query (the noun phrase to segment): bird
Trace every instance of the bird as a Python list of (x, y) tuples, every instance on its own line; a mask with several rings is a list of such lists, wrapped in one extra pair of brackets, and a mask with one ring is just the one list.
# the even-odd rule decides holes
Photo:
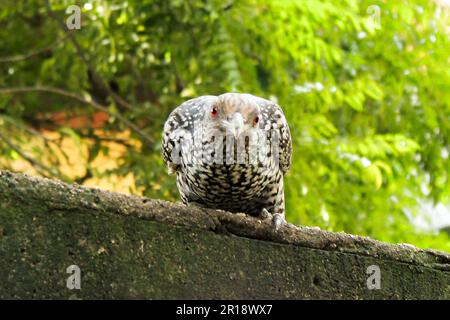
[(285, 116), (281, 108), (277, 103), (248, 93), (225, 93), (217, 96), (211, 95), (202, 96), (185, 101), (170, 113), (164, 125), (162, 141), (162, 157), (170, 175), (176, 173), (176, 183), (182, 202), (186, 205), (223, 210), (235, 213), (243, 213), (263, 219), (271, 219), (275, 230), (279, 229), (282, 224), (286, 223), (283, 177), (290, 170), (292, 159), (292, 141), (289, 127)]

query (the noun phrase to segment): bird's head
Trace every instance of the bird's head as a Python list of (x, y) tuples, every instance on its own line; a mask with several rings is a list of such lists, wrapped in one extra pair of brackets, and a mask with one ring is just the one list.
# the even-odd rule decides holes
[(205, 118), (212, 126), (215, 130), (219, 130), (222, 134), (235, 136), (236, 140), (242, 133), (249, 134), (260, 126), (261, 114), (259, 106), (248, 95), (242, 94), (228, 93), (220, 96), (212, 103), (210, 107), (205, 113)]

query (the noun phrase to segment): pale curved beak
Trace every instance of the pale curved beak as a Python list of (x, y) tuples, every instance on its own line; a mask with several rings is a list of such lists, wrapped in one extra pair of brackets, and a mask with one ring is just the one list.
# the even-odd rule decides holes
[(244, 119), (240, 113), (234, 113), (230, 121), (228, 122), (227, 129), (233, 134), (235, 138), (238, 138), (240, 134), (244, 131), (244, 127), (245, 123)]

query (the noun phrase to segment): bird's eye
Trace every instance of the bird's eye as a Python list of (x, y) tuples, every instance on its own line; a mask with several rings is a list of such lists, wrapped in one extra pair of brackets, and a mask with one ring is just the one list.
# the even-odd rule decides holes
[(256, 125), (258, 124), (260, 119), (259, 120), (259, 116), (256, 116), (253, 121), (253, 124)]
[(215, 105), (211, 110), (211, 115), (213, 116), (217, 116), (218, 112), (218, 109)]

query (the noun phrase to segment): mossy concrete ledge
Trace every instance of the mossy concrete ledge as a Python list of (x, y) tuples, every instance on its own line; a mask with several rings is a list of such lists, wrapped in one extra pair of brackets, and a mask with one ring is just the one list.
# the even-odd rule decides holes
[[(143, 299), (194, 299), (198, 298), (255, 299), (450, 299), (450, 254), (433, 250), (422, 250), (410, 245), (392, 245), (362, 237), (339, 233), (326, 232), (319, 229), (286, 225), (274, 233), (269, 222), (239, 214), (188, 207), (178, 204), (69, 185), (56, 181), (0, 171), (0, 298), (87, 299), (120, 298)], [(81, 289), (67, 289), (67, 278), (71, 276), (66, 269), (72, 265), (78, 265), (81, 271)], [(380, 272), (379, 283), (369, 266), (378, 266)], [(367, 281), (372, 276), (368, 283), (379, 284), (380, 289), (369, 289)]]

